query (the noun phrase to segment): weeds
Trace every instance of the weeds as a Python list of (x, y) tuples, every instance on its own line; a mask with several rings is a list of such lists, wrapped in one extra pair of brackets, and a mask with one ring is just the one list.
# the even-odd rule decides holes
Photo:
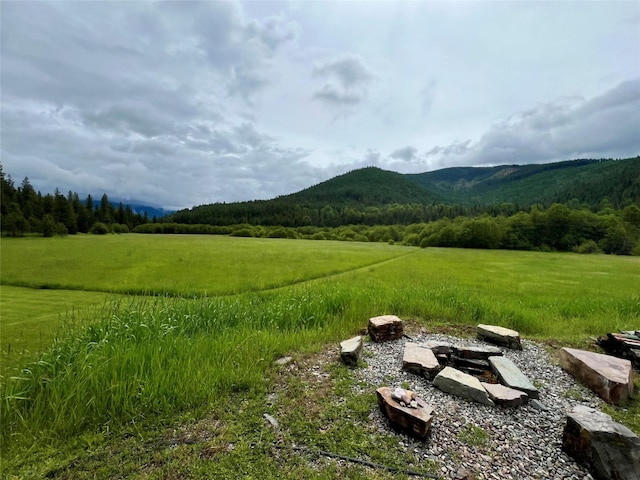
[(470, 423), (465, 423), (458, 434), (458, 439), (462, 442), (470, 446), (477, 447), (483, 447), (487, 445), (490, 439), (489, 433), (485, 430)]

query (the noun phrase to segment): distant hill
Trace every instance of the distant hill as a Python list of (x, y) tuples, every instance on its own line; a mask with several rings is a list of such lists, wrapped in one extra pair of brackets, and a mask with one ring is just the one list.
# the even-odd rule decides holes
[(523, 206), (527, 206), (538, 203), (544, 205), (556, 202), (565, 203), (574, 200), (595, 207), (606, 197), (613, 205), (620, 208), (627, 199), (637, 203), (640, 199), (640, 157), (623, 160), (575, 160), (547, 164), (507, 165), (492, 167), (465, 167), (451, 168), (407, 176), (412, 181), (441, 198), (447, 203), (466, 205), (496, 205), (502, 203), (511, 203)]
[(144, 215), (145, 212), (150, 220), (155, 216), (158, 219), (175, 212), (174, 211), (153, 207), (147, 205), (135, 204), (129, 204), (134, 213), (138, 213)]
[[(121, 200), (117, 198), (113, 198), (108, 201), (116, 210), (121, 202), (124, 207), (129, 206), (134, 214), (138, 214), (143, 215), (146, 213), (149, 219), (151, 219), (155, 216), (158, 220), (159, 219), (175, 212), (174, 211), (158, 208), (143, 204), (131, 203), (127, 200)], [(98, 200), (93, 200), (94, 207), (100, 207), (100, 201)]]
[(419, 221), (428, 221), (442, 217), (490, 212), (509, 203), (511, 207), (504, 211), (512, 211), (538, 204), (548, 206), (554, 203), (568, 203), (588, 206), (597, 211), (604, 203), (618, 210), (630, 203), (640, 204), (640, 157), (621, 160), (575, 160), (547, 164), (507, 165), (491, 167), (455, 167), (419, 174), (401, 174), (372, 167), (355, 170), (295, 193), (268, 200), (204, 205), (176, 212), (163, 218), (163, 222), (195, 224), (228, 225), (239, 224), (296, 226), (313, 225), (331, 226), (360, 223), (370, 224)]
[(417, 203), (424, 204), (436, 202), (441, 200), (428, 189), (413, 181), (405, 175), (372, 167), (368, 167), (352, 171), (293, 194), (281, 197), (277, 200), (306, 205), (315, 205), (319, 204), (337, 206), (355, 205), (376, 206), (396, 203), (405, 204)]

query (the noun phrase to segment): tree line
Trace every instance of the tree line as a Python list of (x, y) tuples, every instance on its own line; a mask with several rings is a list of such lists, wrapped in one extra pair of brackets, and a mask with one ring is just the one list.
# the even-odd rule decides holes
[(80, 233), (125, 233), (149, 221), (146, 213), (142, 215), (133, 212), (130, 206), (124, 206), (121, 202), (116, 208), (109, 200), (107, 194), (103, 194), (99, 202), (95, 202), (90, 194), (82, 201), (77, 193), (71, 191), (65, 196), (56, 189), (55, 193), (43, 195), (35, 190), (27, 176), (17, 188), (10, 175), (5, 175), (0, 163), (0, 228), (3, 235), (20, 236), (31, 233), (41, 234), (46, 237)]
[(221, 203), (195, 207), (190, 210), (181, 210), (165, 217), (159, 221), (167, 223), (196, 224), (207, 224), (221, 226), (244, 224), (268, 226), (297, 227), (309, 226), (328, 227), (335, 227), (347, 225), (384, 225), (409, 224), (433, 221), (446, 217), (451, 219), (461, 216), (473, 216), (485, 213), (493, 214), (497, 213), (508, 214), (516, 213), (520, 207), (511, 203), (504, 203), (497, 206), (465, 206), (457, 204), (452, 205), (435, 203), (431, 204), (401, 204), (397, 203), (374, 206), (370, 205), (302, 204), (293, 203), (289, 201), (268, 200), (225, 204)]
[(596, 212), (579, 206), (573, 207), (563, 204), (553, 204), (547, 208), (535, 205), (527, 211), (503, 211), (496, 209), (493, 215), (485, 212), (479, 215), (445, 217), (432, 221), (407, 224), (377, 225), (355, 224), (335, 226), (318, 226), (310, 225), (294, 227), (279, 225), (258, 225), (246, 223), (230, 225), (188, 224), (171, 222), (149, 223), (133, 229), (137, 233), (207, 234), (217, 234), (244, 237), (284, 238), (395, 243), (423, 247), (445, 247), (553, 251), (572, 251), (580, 253), (603, 253), (623, 255), (640, 255), (640, 207), (632, 203), (620, 211), (607, 206)]

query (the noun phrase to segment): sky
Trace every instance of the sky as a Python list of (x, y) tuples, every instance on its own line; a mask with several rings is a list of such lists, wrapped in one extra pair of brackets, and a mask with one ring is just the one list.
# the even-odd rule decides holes
[(173, 210), (211, 203), (266, 199), (292, 193), (360, 167), (373, 166), (402, 173), (419, 173), (448, 167), (543, 163), (580, 158), (625, 158), (640, 155), (640, 1), (572, 2), (392, 1), (279, 1), (153, 2), (133, 1), (31, 2), (5, 0), (0, 3), (0, 163), (18, 186), (26, 175), (37, 191), (101, 195)]

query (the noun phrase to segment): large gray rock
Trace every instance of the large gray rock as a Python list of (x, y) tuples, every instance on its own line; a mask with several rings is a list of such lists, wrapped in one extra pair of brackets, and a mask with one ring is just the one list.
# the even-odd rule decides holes
[(381, 387), (376, 390), (376, 394), (379, 406), (381, 410), (395, 427), (417, 437), (422, 438), (426, 437), (429, 432), (434, 414), (433, 408), (428, 405), (421, 402), (423, 406), (412, 408), (408, 406), (403, 406), (396, 400), (392, 396), (394, 389), (389, 387)]
[(578, 404), (568, 416), (563, 435), (563, 449), (580, 463), (587, 466), (594, 477), (598, 479), (615, 480), (640, 480), (640, 438), (626, 427), (612, 420), (610, 416), (591, 408)]
[(528, 396), (525, 392), (507, 387), (503, 385), (481, 382), (481, 384), (488, 394), (490, 399), (499, 405), (502, 405), (508, 407), (513, 407), (520, 406), (528, 400)]
[(398, 317), (394, 315), (385, 315), (383, 316), (373, 317), (369, 319), (368, 327), (368, 331), (372, 339), (376, 342), (381, 342), (389, 340), (394, 340), (402, 337), (404, 333), (402, 320)]
[(407, 342), (405, 345), (403, 357), (403, 369), (410, 372), (425, 376), (428, 378), (433, 378), (441, 368), (440, 364), (431, 349), (423, 347), (415, 343)]
[(472, 376), (451, 367), (446, 367), (433, 379), (433, 386), (447, 393), (449, 393), (490, 406), (495, 406), (494, 402), (490, 399), (487, 392), (482, 386), (479, 380)]
[(560, 353), (560, 363), (563, 369), (579, 380), (607, 402), (618, 405), (625, 403), (633, 394), (632, 364), (630, 360), (617, 358), (607, 355), (582, 350), (567, 348), (561, 348)]
[(537, 389), (526, 376), (518, 368), (511, 360), (505, 357), (495, 356), (489, 358), (489, 362), (493, 371), (503, 384), (511, 388), (525, 392), (529, 397), (535, 399), (539, 398), (539, 392)]
[(477, 335), (479, 338), (488, 342), (504, 346), (513, 349), (522, 350), (519, 333), (517, 331), (498, 326), (479, 324), (477, 327)]
[(350, 339), (344, 341), (340, 343), (341, 351), (341, 357), (343, 361), (346, 365), (352, 366), (356, 366), (363, 346), (363, 340), (361, 336), (357, 336)]

